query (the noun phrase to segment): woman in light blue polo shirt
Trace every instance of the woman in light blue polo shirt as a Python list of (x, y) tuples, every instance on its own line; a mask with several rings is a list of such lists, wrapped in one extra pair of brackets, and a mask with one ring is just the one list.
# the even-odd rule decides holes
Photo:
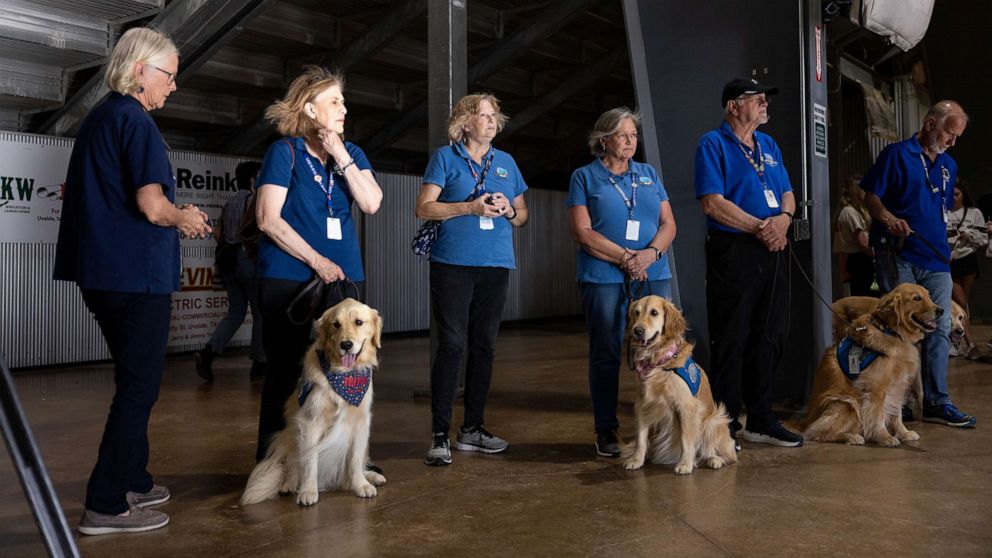
[[(346, 296), (361, 297), (364, 276), (356, 228), (351, 213), (352, 202), (366, 215), (378, 211), (383, 196), (367, 157), (358, 146), (342, 140), (346, 110), (344, 102), (342, 77), (318, 66), (308, 66), (291, 84), (284, 98), (267, 108), (266, 116), (285, 137), (274, 142), (267, 151), (258, 179), (258, 227), (264, 234), (259, 244), (259, 295), (263, 318), (263, 346), (269, 365), (262, 392), (256, 460), (264, 458), (271, 436), (284, 428), (283, 405), (295, 388), (302, 371), (301, 364), (310, 339), (311, 322), (296, 324), (288, 318), (286, 310), (298, 293), (316, 276), (326, 283), (339, 282), (337, 287), (330, 288), (317, 315)], [(344, 284), (346, 280), (356, 283), (357, 292)]]
[(448, 132), (452, 144), (438, 149), (429, 162), (418, 198), (416, 212), (419, 218), (443, 221), (430, 254), (431, 304), (437, 330), (438, 344), (431, 372), (432, 414), (432, 442), (425, 458), (426, 465), (443, 466), (451, 463), (449, 432), (463, 348), (468, 347), (464, 399), (465, 411), (464, 422), (457, 434), (457, 449), (491, 454), (506, 451), (508, 443), (484, 429), (484, 410), (491, 380), (495, 343), (507, 294), (509, 270), (515, 268), (512, 227), (524, 226), (529, 215), (523, 195), (527, 187), (515, 162), (509, 154), (493, 148), (491, 142), (508, 119), (500, 112), (498, 100), (490, 94), (472, 94), (461, 98), (452, 110)]
[(640, 116), (624, 106), (606, 111), (597, 121), (588, 141), (595, 160), (572, 173), (567, 203), (570, 232), (578, 244), (577, 273), (589, 335), (589, 383), (593, 404), (597, 455), (617, 458), (620, 453), (617, 435), (619, 423), (616, 415), (621, 351), (627, 308), (632, 300), (651, 294), (671, 298), (671, 278), (666, 253), (676, 234), (676, 225), (666, 192), (653, 166), (631, 160), (637, 150)]

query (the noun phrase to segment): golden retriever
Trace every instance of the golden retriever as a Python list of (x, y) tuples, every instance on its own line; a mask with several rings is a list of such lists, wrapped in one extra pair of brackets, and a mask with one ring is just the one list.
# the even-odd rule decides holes
[[(685, 340), (686, 323), (680, 311), (667, 299), (651, 295), (634, 302), (629, 308), (626, 334), (631, 346), (631, 364), (639, 379), (635, 410), (637, 429), (635, 441), (623, 448), (624, 468), (630, 470), (641, 468), (647, 456), (652, 463), (675, 464), (674, 474), (690, 474), (699, 463), (715, 470), (737, 461), (735, 446), (729, 432), (729, 418), (724, 406), (714, 402), (707, 377), (702, 368), (690, 361), (694, 345)], [(698, 382), (698, 391), (694, 396), (688, 383), (674, 371), (688, 365), (688, 378)]]
[(914, 378), (919, 376), (920, 354), (915, 344), (935, 329), (943, 310), (933, 302), (925, 288), (912, 284), (901, 284), (881, 298), (873, 311), (854, 320), (852, 338), (857, 344), (877, 352), (879, 356), (852, 381), (843, 373), (837, 359), (837, 347), (831, 347), (825, 353), (815, 373), (813, 391), (806, 416), (797, 426), (807, 439), (824, 442), (841, 442), (860, 445), (868, 441), (891, 447), (898, 446), (901, 442), (919, 440), (919, 435), (906, 429), (902, 420), (901, 409), (907, 389)]
[(383, 475), (366, 469), (373, 397), (372, 375), (378, 365), (377, 351), (381, 346), (382, 321), (377, 311), (349, 297), (326, 311), (315, 323), (316, 339), (304, 356), (304, 368), (299, 389), (287, 399), (285, 406), (286, 428), (275, 435), (265, 458), (253, 469), (241, 500), (241, 504), (253, 504), (282, 494), (297, 493), (297, 504), (308, 506), (317, 503), (319, 491), (350, 487), (359, 497), (375, 497), (378, 487), (387, 482)]

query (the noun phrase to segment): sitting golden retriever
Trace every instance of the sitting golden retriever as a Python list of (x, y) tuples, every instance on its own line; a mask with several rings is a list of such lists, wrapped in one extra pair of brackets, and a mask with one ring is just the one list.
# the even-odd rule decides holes
[(658, 296), (647, 296), (633, 303), (628, 312), (627, 335), (631, 348), (631, 365), (639, 379), (635, 410), (637, 432), (635, 441), (623, 448), (624, 468), (630, 470), (641, 468), (647, 455), (652, 463), (667, 464), (675, 463), (674, 474), (690, 474), (699, 463), (715, 470), (738, 461), (735, 447), (728, 428), (729, 418), (723, 404), (715, 404), (706, 374), (691, 358), (693, 345), (685, 340), (686, 323), (680, 311), (670, 301)]
[(863, 444), (868, 441), (891, 447), (900, 445), (901, 441), (919, 440), (919, 436), (905, 427), (902, 420), (901, 409), (907, 389), (914, 378), (919, 376), (920, 356), (916, 345), (926, 334), (935, 330), (943, 310), (933, 302), (925, 288), (912, 284), (901, 284), (881, 298), (873, 311), (854, 320), (852, 338), (855, 344), (877, 353), (873, 361), (860, 358), (854, 352), (852, 378), (846, 376), (838, 360), (838, 347), (831, 347), (825, 353), (815, 373), (813, 391), (806, 416), (797, 426), (807, 439), (824, 442), (844, 442), (850, 444)]
[(308, 506), (318, 502), (318, 491), (349, 487), (360, 497), (374, 497), (377, 492), (376, 487), (386, 483), (385, 476), (373, 471), (366, 471), (373, 395), (372, 376), (378, 365), (377, 351), (381, 346), (381, 319), (377, 311), (349, 297), (326, 311), (315, 323), (316, 339), (306, 353), (299, 388), (285, 403), (286, 428), (275, 436), (264, 459), (253, 469), (241, 500), (241, 504), (251, 504), (296, 491), (298, 504)]

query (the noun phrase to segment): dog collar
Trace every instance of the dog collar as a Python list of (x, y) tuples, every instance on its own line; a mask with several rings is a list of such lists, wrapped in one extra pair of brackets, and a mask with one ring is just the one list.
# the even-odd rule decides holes
[(636, 362), (635, 369), (638, 373), (642, 374), (660, 366), (672, 360), (681, 349), (683, 344), (681, 340), (677, 340), (668, 346), (662, 353), (658, 361), (652, 361), (649, 359), (644, 359)]
[[(350, 370), (336, 371), (331, 370), (330, 360), (324, 351), (317, 350), (316, 353), (324, 376), (332, 390), (353, 406), (359, 406), (363, 400), (371, 384), (372, 367), (358, 367)], [(313, 388), (311, 382), (303, 382), (300, 387), (300, 392), (298, 398), (300, 406), (302, 407)]]

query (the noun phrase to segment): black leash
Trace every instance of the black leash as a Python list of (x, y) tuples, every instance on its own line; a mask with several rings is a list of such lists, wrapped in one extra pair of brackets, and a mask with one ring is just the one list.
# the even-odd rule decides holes
[(843, 316), (834, 311), (830, 302), (828, 303), (815, 287), (811, 279), (803, 267), (797, 256), (793, 252), (791, 243), (789, 243), (789, 254), (812, 291), (816, 296), (827, 308), (835, 317), (852, 330), (862, 331), (867, 328), (856, 328)]

